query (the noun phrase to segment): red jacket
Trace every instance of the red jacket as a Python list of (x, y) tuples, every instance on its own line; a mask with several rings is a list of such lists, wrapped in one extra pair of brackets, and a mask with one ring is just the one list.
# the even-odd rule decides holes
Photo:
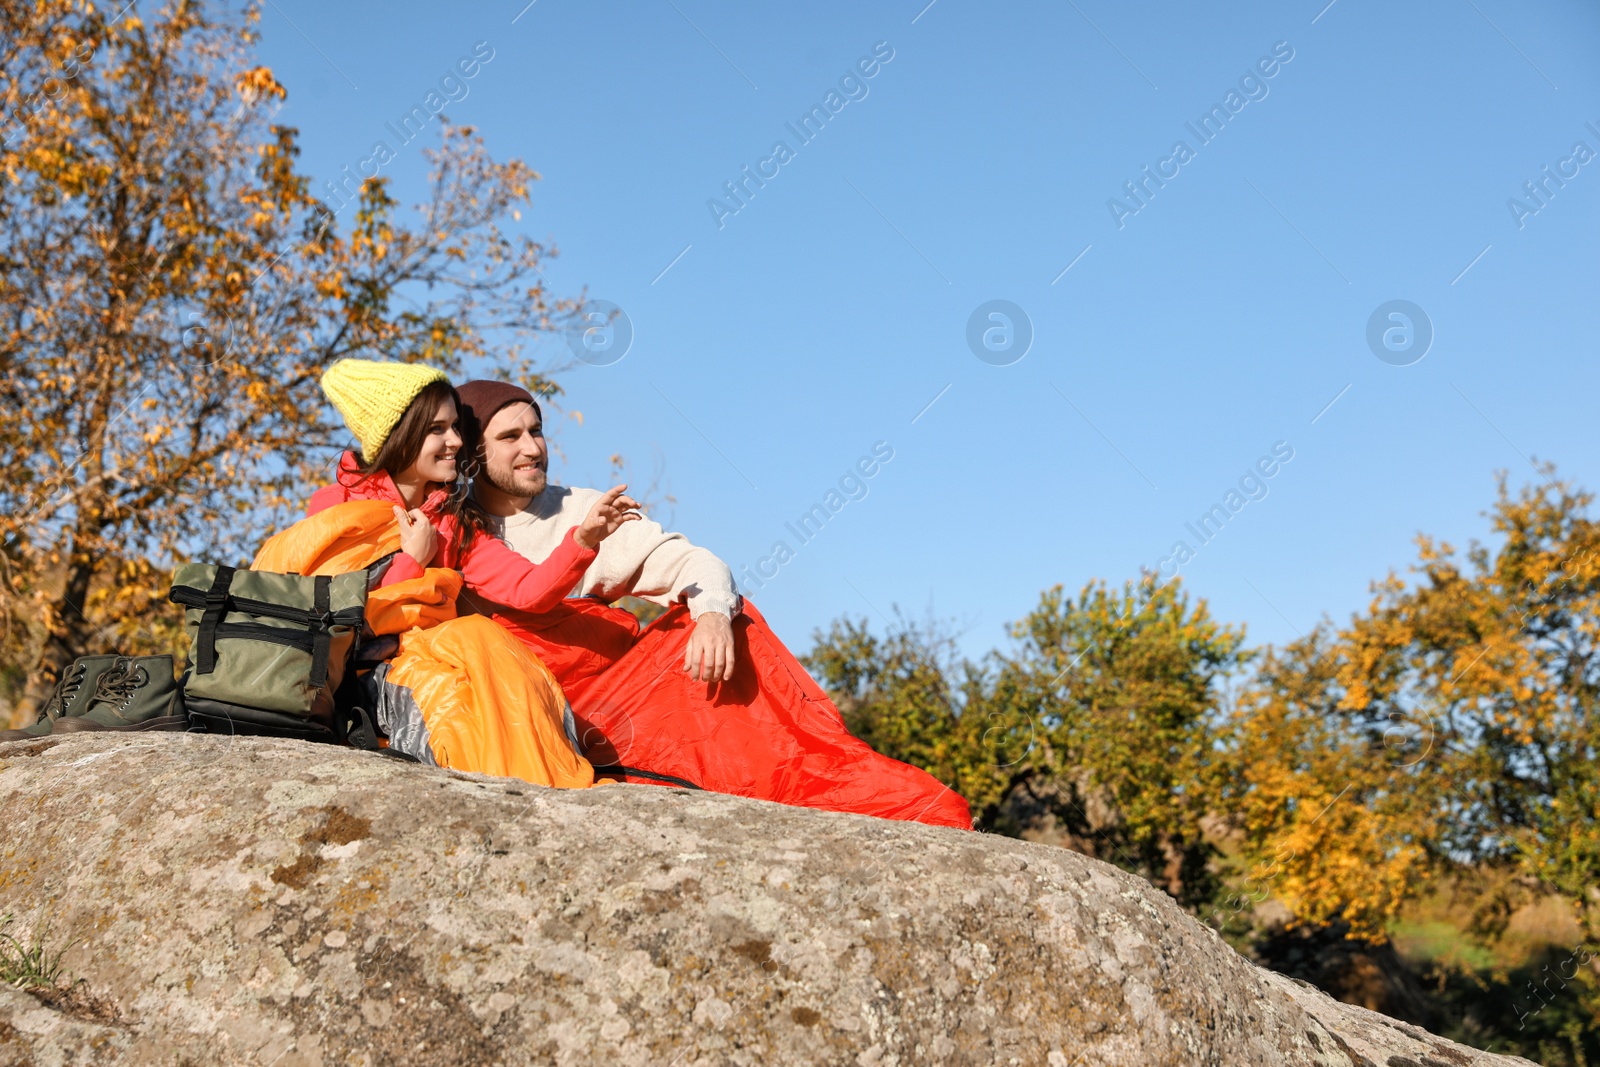
[[(557, 606), (577, 585), (597, 554), (597, 549), (584, 549), (575, 540), (575, 528), (545, 562), (535, 564), (494, 536), (479, 534), (470, 538), (463, 552), (462, 523), (457, 516), (443, 513), (449, 495), (442, 488), (430, 494), (420, 508), (437, 529), (438, 545), (430, 566), (460, 570), (467, 593), (526, 612), (548, 612)], [(384, 500), (404, 508), (404, 501), (389, 475), (381, 471), (365, 478), (353, 453), (345, 452), (339, 463), (335, 483), (316, 490), (308, 505), (308, 516), (351, 500)], [(422, 576), (423, 568), (403, 551), (394, 557), (380, 584), (384, 586)]]

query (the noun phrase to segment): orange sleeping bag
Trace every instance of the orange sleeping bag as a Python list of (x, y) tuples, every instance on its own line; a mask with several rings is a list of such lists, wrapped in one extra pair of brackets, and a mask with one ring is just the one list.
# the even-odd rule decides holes
[[(531, 783), (579, 789), (595, 784), (592, 764), (576, 753), (563, 728), (569, 708), (559, 683), (539, 659), (495, 622), (479, 615), (457, 616), (456, 599), (461, 589), (461, 576), (451, 569), (427, 568), (422, 576), (369, 590), (366, 619), (374, 634), (398, 636), (399, 650), (382, 673), (383, 699), (396, 707), (416, 709), (426, 729), (418, 731), (433, 762), (442, 767), (520, 778)], [(391, 503), (373, 500), (335, 504), (269, 538), (256, 556), (252, 569), (306, 575), (339, 574), (371, 566), (399, 551), (398, 527)]]

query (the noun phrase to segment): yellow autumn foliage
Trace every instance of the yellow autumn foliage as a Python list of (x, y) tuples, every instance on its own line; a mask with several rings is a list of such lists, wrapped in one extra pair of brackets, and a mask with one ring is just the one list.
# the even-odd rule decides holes
[(346, 438), (316, 386), (323, 367), (346, 355), (430, 361), (452, 372), (501, 373), (548, 394), (555, 386), (522, 356), (521, 340), (564, 323), (575, 305), (548, 295), (539, 272), (548, 248), (502, 235), (495, 222), (526, 201), (530, 170), (522, 161), (495, 161), (471, 128), (440, 125), (441, 144), (428, 151), (430, 194), (407, 222), (381, 179), (368, 179), (354, 201), (317, 198), (311, 177), (299, 171), (297, 131), (273, 122), (287, 89), (253, 57), (255, 11), (192, 1), (134, 13), (79, 0), (1, 0), (0, 103), (9, 124), (0, 145), (0, 323), (0, 647), (0, 690), (26, 679), (10, 718), (25, 722), (66, 662), (86, 652), (166, 648), (166, 576), (180, 559), (247, 559), (265, 532), (297, 513)]
[(1251, 862), (1276, 861), (1281, 869), (1272, 889), (1304, 922), (1348, 921), (1357, 933), (1378, 940), (1403, 905), (1448, 883), (1457, 893), (1480, 894), (1478, 923), (1491, 933), (1504, 923), (1516, 895), (1562, 894), (1587, 915), (1600, 874), (1600, 780), (1594, 757), (1600, 746), (1600, 529), (1586, 513), (1592, 497), (1557, 480), (1547, 468), (1544, 483), (1511, 495), (1503, 479), (1491, 513), (1497, 543), (1472, 546), (1461, 559), (1453, 548), (1422, 537), (1410, 581), (1394, 575), (1375, 585), (1372, 604), (1342, 627), (1326, 624), (1302, 641), (1269, 653), (1233, 715), (1228, 734), (1233, 768), (1227, 804)]

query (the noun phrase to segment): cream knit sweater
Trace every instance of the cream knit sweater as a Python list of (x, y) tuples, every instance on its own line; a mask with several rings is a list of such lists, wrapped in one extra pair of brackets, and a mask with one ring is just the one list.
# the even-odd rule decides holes
[[(657, 522), (643, 518), (626, 523), (601, 544), (597, 555), (572, 595), (593, 595), (611, 601), (628, 594), (666, 606), (685, 600), (693, 619), (710, 610), (733, 617), (740, 601), (730, 568), (708, 550), (692, 545), (682, 534), (664, 531)], [(603, 491), (550, 484), (524, 510), (511, 516), (493, 518), (495, 532), (517, 552), (538, 564), (548, 558), (571, 529), (578, 526)]]

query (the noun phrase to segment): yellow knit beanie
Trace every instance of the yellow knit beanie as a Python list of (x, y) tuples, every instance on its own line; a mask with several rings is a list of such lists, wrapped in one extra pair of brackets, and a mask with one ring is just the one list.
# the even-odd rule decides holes
[(321, 387), (361, 446), (362, 460), (369, 463), (375, 458), (390, 434), (420, 392), (434, 381), (449, 381), (443, 372), (425, 365), (346, 358), (333, 363), (321, 377)]

